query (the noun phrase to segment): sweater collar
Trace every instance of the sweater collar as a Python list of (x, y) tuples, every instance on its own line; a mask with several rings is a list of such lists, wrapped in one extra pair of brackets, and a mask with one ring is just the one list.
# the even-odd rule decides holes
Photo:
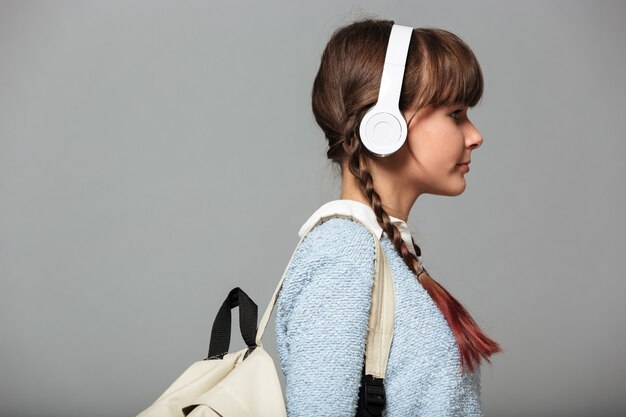
[[(331, 216), (333, 214), (341, 214), (355, 217), (356, 218), (370, 227), (381, 240), (383, 233), (383, 229), (378, 223), (373, 209), (369, 206), (359, 201), (346, 199), (338, 199), (327, 202), (315, 211), (299, 230), (298, 235), (301, 239), (311, 229), (321, 221), (325, 221), (325, 217)], [(410, 252), (417, 256), (413, 245), (413, 241), (407, 223), (401, 219), (389, 215), (391, 222), (399, 229), (401, 236)]]

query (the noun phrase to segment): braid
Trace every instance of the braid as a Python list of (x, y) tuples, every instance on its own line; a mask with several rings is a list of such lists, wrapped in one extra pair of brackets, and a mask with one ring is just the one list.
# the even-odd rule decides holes
[[(466, 309), (444, 288), (430, 276), (415, 254), (409, 251), (398, 228), (390, 221), (388, 213), (384, 209), (379, 195), (374, 189), (372, 177), (368, 170), (364, 154), (367, 150), (362, 145), (361, 141), (357, 137), (355, 123), (351, 134), (344, 136), (343, 146), (347, 154), (347, 164), (350, 171), (357, 180), (361, 192), (367, 197), (379, 223), (407, 265), (414, 274), (441, 311), (451, 328), (458, 344), (461, 355), (461, 368), (465, 367), (472, 373), (479, 364), (481, 355), (490, 363), (489, 355), (501, 351), (499, 345), (483, 333)], [(421, 250), (418, 245), (412, 242), (417, 255), (421, 257)]]
[[(383, 209), (381, 200), (379, 195), (375, 190), (373, 184), (373, 179), (367, 168), (363, 152), (361, 152), (362, 145), (360, 141), (354, 139), (350, 141), (348, 152), (348, 166), (351, 172), (358, 180), (359, 187), (369, 201), (379, 223), (395, 247), (401, 255), (404, 261), (418, 278), (425, 270), (417, 257), (407, 247), (405, 241), (401, 238), (401, 233), (395, 224), (393, 224), (389, 218), (388, 213)], [(422, 254), (420, 249), (414, 242), (414, 247), (417, 254)]]

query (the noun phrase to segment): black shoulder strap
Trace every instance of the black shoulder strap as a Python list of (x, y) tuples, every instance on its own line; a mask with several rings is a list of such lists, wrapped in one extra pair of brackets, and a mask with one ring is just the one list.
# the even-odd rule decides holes
[(371, 375), (365, 375), (365, 362), (362, 371), (361, 384), (359, 391), (358, 405), (355, 417), (378, 417), (382, 416), (382, 412), (385, 408), (386, 402), (386, 397), (383, 379), (376, 378)]

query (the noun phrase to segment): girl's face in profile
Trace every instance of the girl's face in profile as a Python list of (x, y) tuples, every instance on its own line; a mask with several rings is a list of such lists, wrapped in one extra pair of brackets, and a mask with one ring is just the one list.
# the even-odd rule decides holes
[(483, 141), (483, 137), (469, 119), (467, 113), (468, 108), (460, 104), (436, 108), (429, 107), (420, 109), (414, 117), (413, 110), (404, 113), (406, 121), (413, 117), (408, 128), (407, 138), (403, 147), (406, 154), (403, 176), (416, 186), (420, 193), (454, 196), (462, 193), (466, 186), (465, 177), (467, 169), (458, 164), (471, 160), (471, 151), (480, 146)]

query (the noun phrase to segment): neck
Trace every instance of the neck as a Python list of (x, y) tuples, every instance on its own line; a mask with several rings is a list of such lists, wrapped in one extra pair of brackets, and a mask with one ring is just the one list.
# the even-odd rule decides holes
[[(405, 187), (390, 177), (385, 175), (384, 171), (372, 173), (372, 177), (376, 179), (375, 190), (380, 197), (382, 206), (388, 215), (398, 218), (408, 223), (408, 216), (417, 196), (407, 192)], [(370, 206), (372, 205), (367, 198), (361, 191), (357, 180), (352, 174), (347, 167), (344, 167), (341, 194), (340, 198), (358, 201)]]

